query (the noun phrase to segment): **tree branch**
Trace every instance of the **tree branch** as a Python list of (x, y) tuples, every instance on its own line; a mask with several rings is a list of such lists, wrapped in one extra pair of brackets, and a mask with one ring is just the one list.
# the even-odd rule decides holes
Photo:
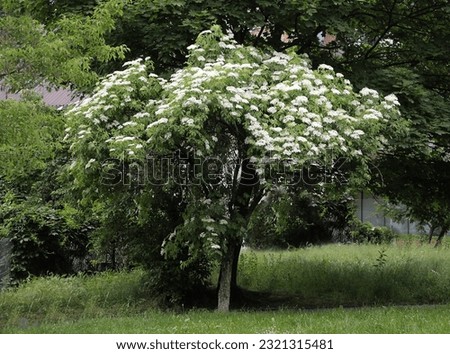
[(305, 53), (307, 49), (311, 47), (315, 38), (322, 32), (326, 30), (326, 29), (324, 26), (320, 25), (305, 39), (305, 41), (297, 51), (298, 54)]
[(383, 32), (378, 38), (369, 50), (368, 50), (364, 56), (365, 60), (369, 58), (370, 54), (378, 45), (385, 36), (392, 28), (394, 25), (392, 15), (396, 5), (397, 1), (395, 0), (394, 0), (390, 9), (387, 24), (387, 26)]

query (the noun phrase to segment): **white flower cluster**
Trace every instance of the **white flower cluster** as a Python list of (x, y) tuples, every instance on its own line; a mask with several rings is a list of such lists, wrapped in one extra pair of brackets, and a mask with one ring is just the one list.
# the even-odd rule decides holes
[[(153, 74), (147, 74), (145, 63), (139, 60), (126, 63), (126, 70), (109, 75), (100, 85), (92, 97), (85, 99), (68, 113), (72, 116), (83, 116), (84, 126), (80, 125), (67, 133), (69, 137), (74, 135), (81, 139), (95, 139), (95, 126), (109, 128), (109, 138), (105, 140), (111, 152), (123, 152), (132, 156), (150, 144), (166, 144), (174, 136), (183, 136), (183, 145), (197, 151), (199, 155), (208, 154), (221, 140), (213, 137), (204, 129), (206, 120), (214, 120), (217, 127), (244, 127), (247, 142), (255, 159), (273, 158), (286, 159), (300, 163), (316, 158), (334, 150), (342, 154), (360, 155), (367, 146), (361, 143), (368, 139), (366, 131), (376, 135), (389, 116), (397, 114), (399, 102), (394, 94), (383, 98), (374, 90), (365, 87), (358, 93), (354, 92), (351, 83), (329, 65), (321, 64), (317, 70), (312, 70), (309, 61), (306, 57), (277, 53), (267, 54), (254, 48), (239, 45), (228, 36), (224, 36), (216, 45), (216, 51), (210, 51), (205, 38), (188, 48), (190, 52), (190, 63), (186, 68), (176, 71), (167, 82)], [(150, 99), (129, 117), (119, 115), (121, 107), (137, 107), (132, 101), (134, 93), (151, 84), (151, 80), (158, 82), (162, 89), (162, 95)], [(201, 35), (208, 37), (210, 32), (206, 31)], [(140, 141), (145, 135), (149, 140)]]
[[(369, 122), (383, 120), (383, 114), (379, 109), (371, 108), (380, 97), (377, 91), (367, 88), (362, 89), (359, 94), (354, 93), (350, 82), (328, 65), (320, 64), (317, 72), (311, 69), (306, 59), (276, 52), (269, 56), (250, 47), (244, 56), (244, 47), (239, 46), (239, 58), (242, 62), (237, 61), (229, 62), (224, 55), (219, 55), (214, 61), (210, 59), (201, 66), (197, 66), (177, 72), (167, 84), (168, 90), (172, 90), (174, 94), (158, 104), (166, 115), (183, 115), (180, 119), (181, 125), (193, 126), (196, 119), (205, 119), (205, 115), (197, 112), (207, 110), (206, 106), (216, 102), (220, 108), (222, 117), (229, 117), (233, 121), (245, 119), (247, 129), (250, 135), (246, 141), (261, 151), (261, 156), (272, 153), (276, 156), (316, 156), (322, 154), (328, 149), (339, 149), (346, 153), (350, 148), (347, 139), (360, 140), (364, 134), (364, 128)], [(385, 98), (380, 107), (387, 109), (399, 103), (393, 95)], [(346, 96), (346, 109), (342, 104), (342, 99), (336, 104), (336, 97)], [(218, 44), (223, 49), (234, 49), (227, 45), (227, 40)], [(186, 109), (190, 108), (191, 117), (186, 116), (187, 111), (179, 109), (180, 105)], [(193, 51), (205, 52), (202, 47), (192, 47)], [(363, 104), (360, 97), (367, 99)], [(238, 79), (239, 87), (235, 84)], [(245, 58), (250, 58), (248, 63)]]
[[(143, 142), (136, 143), (135, 131), (143, 128), (142, 120), (150, 118), (150, 114), (145, 111), (138, 112), (131, 116), (127, 116), (120, 113), (127, 106), (133, 104), (134, 95), (146, 86), (150, 84), (150, 80), (155, 78), (147, 74), (147, 66), (142, 58), (124, 63), (125, 69), (108, 75), (99, 85), (92, 95), (76, 103), (71, 109), (67, 111), (68, 121), (72, 126), (65, 139), (73, 139), (71, 150), (75, 151), (87, 141), (95, 141), (98, 136), (97, 132), (110, 131), (109, 138), (104, 140), (110, 152), (123, 153), (130, 156), (135, 154), (136, 150), (143, 147)], [(84, 166), (89, 169), (92, 164), (91, 158)], [(145, 106), (145, 102), (141, 102), (141, 106)], [(78, 124), (81, 119), (84, 124)]]
[(160, 118), (160, 119), (151, 123), (147, 126), (147, 130), (150, 129), (155, 126), (162, 124), (166, 124), (168, 121), (168, 119), (166, 118)]
[(325, 64), (320, 64), (318, 67), (319, 70), (325, 70), (334, 71), (333, 67), (329, 65)]
[(378, 92), (376, 90), (370, 89), (366, 87), (360, 90), (360, 94), (363, 96), (370, 96), (374, 98), (378, 98), (379, 96)]

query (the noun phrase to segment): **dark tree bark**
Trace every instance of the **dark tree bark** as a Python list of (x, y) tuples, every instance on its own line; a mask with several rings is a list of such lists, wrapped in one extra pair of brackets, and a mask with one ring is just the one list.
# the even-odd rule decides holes
[[(256, 200), (260, 198), (258, 178), (256, 171), (248, 158), (241, 158), (241, 177), (239, 182), (235, 183), (236, 187), (234, 191), (230, 207), (231, 213), (231, 223), (236, 223), (242, 227), (246, 226), (253, 210)], [(237, 283), (237, 271), (240, 252), (242, 244), (242, 235), (229, 235), (226, 241), (225, 248), (225, 253), (223, 254), (219, 278), (218, 291), (218, 311), (223, 312), (229, 311), (233, 293), (235, 294), (238, 290)], [(243, 147), (240, 151), (247, 151)]]
[(237, 280), (237, 274), (239, 259), (241, 249), (242, 245), (242, 241), (238, 240), (236, 243), (235, 248), (233, 259), (232, 269), (231, 286), (231, 292), (232, 296), (236, 293), (238, 289)]
[(442, 243), (442, 240), (445, 235), (448, 231), (449, 228), (447, 227), (442, 227), (442, 228), (439, 234), (435, 244), (435, 247), (439, 247)]
[(219, 279), (218, 300), (218, 306), (217, 308), (219, 312), (228, 312), (230, 308), (231, 298), (232, 293), (233, 273), (233, 266), (235, 262), (236, 256), (236, 242), (232, 239), (227, 242), (227, 248), (224, 255), (222, 260)]
[(431, 244), (433, 235), (434, 235), (435, 227), (436, 226), (432, 225), (430, 227), (429, 234), (428, 243)]

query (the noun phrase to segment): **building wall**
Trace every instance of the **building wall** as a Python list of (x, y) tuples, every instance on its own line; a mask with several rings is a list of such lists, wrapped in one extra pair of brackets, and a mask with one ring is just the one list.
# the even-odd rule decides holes
[(406, 234), (419, 234), (420, 232), (418, 229), (416, 224), (406, 219), (400, 222), (397, 222), (386, 216), (378, 210), (380, 205), (374, 197), (370, 193), (366, 192), (362, 192), (355, 198), (356, 206), (356, 215), (360, 220), (364, 222), (368, 222), (375, 226), (380, 227), (384, 226), (389, 228), (397, 233)]

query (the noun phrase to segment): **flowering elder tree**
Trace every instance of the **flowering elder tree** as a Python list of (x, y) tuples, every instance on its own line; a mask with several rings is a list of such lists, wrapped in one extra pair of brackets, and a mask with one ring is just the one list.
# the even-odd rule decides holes
[[(142, 213), (147, 208), (139, 196), (164, 185), (179, 197), (183, 219), (166, 238), (161, 246), (161, 251), (168, 259), (179, 247), (187, 247), (192, 258), (200, 252), (218, 256), (221, 262), (218, 292), (218, 309), (224, 311), (229, 309), (231, 290), (236, 280), (237, 263), (247, 224), (255, 208), (281, 183), (302, 184), (302, 179), (288, 179), (307, 167), (344, 158), (351, 162), (347, 183), (369, 181), (369, 163), (376, 153), (388, 148), (389, 134), (397, 134), (403, 126), (399, 117), (398, 102), (394, 94), (383, 98), (375, 91), (367, 88), (355, 93), (350, 82), (326, 64), (313, 71), (307, 57), (293, 54), (267, 53), (254, 48), (239, 45), (217, 27), (199, 34), (197, 42), (189, 47), (190, 55), (186, 66), (166, 80), (151, 73), (151, 66), (147, 61), (139, 59), (125, 64), (126, 69), (109, 75), (100, 84), (92, 96), (82, 101), (69, 111), (67, 134), (73, 159), (71, 170), (76, 184), (84, 188), (84, 194), (99, 198), (118, 191), (125, 176), (140, 187), (135, 199)], [(137, 163), (140, 167), (135, 175), (121, 174), (123, 164), (130, 166)], [(113, 178), (113, 170), (121, 176)], [(322, 182), (316, 188), (323, 188)]]

